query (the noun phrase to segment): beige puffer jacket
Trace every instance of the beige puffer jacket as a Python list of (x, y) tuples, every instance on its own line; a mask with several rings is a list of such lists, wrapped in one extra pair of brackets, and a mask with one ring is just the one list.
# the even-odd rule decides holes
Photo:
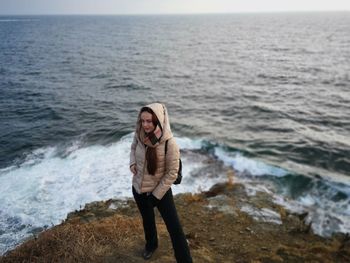
[[(179, 161), (180, 155), (179, 148), (171, 131), (167, 109), (166, 109), (165, 105), (158, 103), (155, 103), (145, 106), (151, 108), (156, 115), (162, 127), (163, 135), (158, 146), (156, 146), (156, 150), (158, 162), (155, 175), (150, 175), (147, 170), (147, 162), (145, 158), (146, 152), (146, 147), (143, 142), (144, 134), (140, 119), (141, 112), (138, 114), (137, 125), (134, 138), (131, 146), (130, 161), (130, 167), (136, 163), (137, 174), (133, 176), (133, 180), (132, 184), (138, 194), (151, 192), (156, 198), (160, 200), (170, 188), (172, 184), (176, 179), (179, 166)], [(165, 143), (168, 140), (167, 152), (165, 156)]]

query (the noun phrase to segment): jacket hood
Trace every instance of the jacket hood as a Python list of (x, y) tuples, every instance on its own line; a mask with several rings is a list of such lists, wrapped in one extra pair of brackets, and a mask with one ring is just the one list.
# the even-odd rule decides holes
[[(160, 141), (161, 142), (165, 141), (173, 137), (172, 131), (171, 131), (169, 119), (168, 112), (165, 105), (160, 103), (154, 103), (144, 106), (149, 108), (154, 112), (158, 119), (162, 130), (162, 137)], [(144, 131), (142, 127), (141, 120), (141, 109), (138, 115), (138, 116), (136, 132), (138, 137), (142, 143), (144, 136)]]

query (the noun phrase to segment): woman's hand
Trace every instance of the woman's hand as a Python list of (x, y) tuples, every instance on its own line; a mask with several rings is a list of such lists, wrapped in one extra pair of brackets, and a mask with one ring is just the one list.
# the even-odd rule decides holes
[(130, 166), (130, 170), (133, 174), (134, 175), (138, 174), (137, 173), (137, 171), (136, 164), (134, 164)]
[(153, 194), (150, 194), (148, 198), (149, 198), (149, 201), (153, 207), (157, 206), (159, 204), (160, 200), (156, 198)]

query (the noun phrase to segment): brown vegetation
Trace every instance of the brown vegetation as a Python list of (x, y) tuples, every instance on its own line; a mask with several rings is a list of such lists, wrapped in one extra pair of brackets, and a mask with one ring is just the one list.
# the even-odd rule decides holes
[[(267, 195), (261, 193), (255, 196), (246, 196), (243, 185), (235, 184), (230, 183), (216, 185), (210, 191), (200, 194), (183, 194), (175, 197), (179, 215), (189, 242), (194, 262), (298, 262), (350, 262), (350, 238), (346, 235), (338, 235), (331, 238), (323, 238), (313, 234), (309, 225), (304, 223), (303, 216), (291, 214), (279, 206), (273, 204)], [(105, 202), (98, 202), (87, 205), (84, 210), (78, 211), (70, 214), (65, 222), (42, 233), (36, 238), (26, 242), (0, 259), (1, 262), (139, 262), (144, 262), (140, 255), (143, 247), (143, 234), (142, 225), (139, 214), (132, 199), (125, 203), (115, 200), (109, 200)], [(165, 263), (175, 262), (170, 240), (164, 224), (158, 214), (157, 223), (160, 246), (150, 261)], [(279, 213), (282, 224), (258, 221), (239, 209), (244, 205), (249, 205), (261, 209), (266, 208), (271, 209)], [(111, 209), (112, 203), (120, 208)]]
[(96, 221), (87, 223), (83, 223), (77, 218), (68, 222), (53, 228), (40, 234), (39, 237), (28, 241), (12, 252), (7, 256), (3, 258), (3, 262), (99, 262), (104, 261), (107, 257), (112, 255), (116, 257), (118, 253), (123, 253), (124, 250), (117, 249), (129, 244), (135, 242), (135, 237), (143, 232), (139, 218), (131, 218), (115, 214), (115, 215)]

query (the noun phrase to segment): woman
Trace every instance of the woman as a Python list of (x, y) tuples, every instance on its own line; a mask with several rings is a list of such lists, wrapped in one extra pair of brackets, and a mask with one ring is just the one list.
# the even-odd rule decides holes
[[(134, 197), (143, 220), (143, 224), (146, 243), (142, 255), (145, 260), (150, 259), (158, 246), (158, 240), (155, 220), (154, 207), (157, 207), (165, 223), (171, 238), (172, 243), (176, 260), (181, 263), (192, 262), (188, 244), (184, 234), (176, 211), (171, 188), (172, 183), (175, 181), (179, 167), (179, 159), (180, 155), (178, 147), (171, 131), (168, 115), (166, 108), (163, 104), (158, 103), (154, 103), (142, 108), (138, 116), (137, 125), (133, 142), (131, 146), (130, 163), (130, 169), (133, 174), (132, 188)], [(165, 146), (167, 140), (167, 150), (165, 153)]]

